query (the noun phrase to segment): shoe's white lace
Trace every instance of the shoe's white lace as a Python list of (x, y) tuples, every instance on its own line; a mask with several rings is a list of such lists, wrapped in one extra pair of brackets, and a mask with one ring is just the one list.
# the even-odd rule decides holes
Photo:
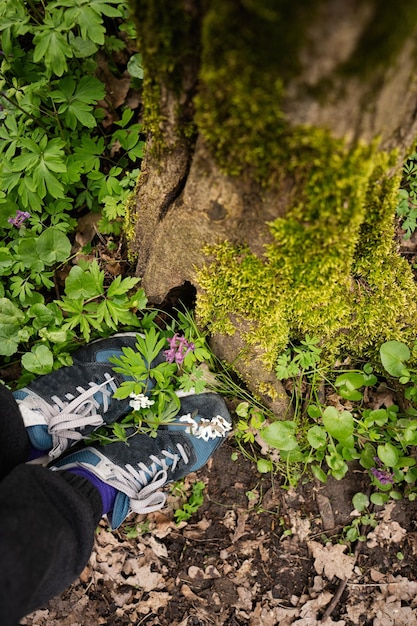
[[(137, 465), (128, 464), (122, 467), (102, 457), (107, 468), (109, 475), (105, 479), (101, 472), (103, 467), (98, 470), (97, 475), (130, 498), (130, 511), (142, 514), (162, 509), (166, 501), (166, 494), (158, 490), (168, 482), (169, 478), (168, 473), (174, 471), (181, 459), (188, 465), (189, 459), (183, 446), (177, 442), (176, 446), (177, 452), (162, 450), (159, 457), (153, 454), (149, 457), (152, 462), (150, 466), (140, 461)], [(94, 472), (93, 466), (88, 468)]]
[[(102, 415), (108, 411), (111, 399), (117, 386), (110, 374), (104, 373), (105, 381), (100, 384), (89, 381), (87, 389), (81, 386), (77, 386), (78, 396), (68, 393), (63, 400), (55, 395), (50, 397), (54, 404), (50, 404), (40, 397), (35, 395), (30, 395), (20, 402), (29, 409), (40, 412), (45, 421), (52, 439), (52, 449), (49, 453), (50, 457), (54, 459), (67, 449), (71, 441), (82, 439), (83, 435), (79, 430), (89, 426), (98, 427), (104, 423)], [(102, 402), (98, 402), (94, 395), (101, 393)]]

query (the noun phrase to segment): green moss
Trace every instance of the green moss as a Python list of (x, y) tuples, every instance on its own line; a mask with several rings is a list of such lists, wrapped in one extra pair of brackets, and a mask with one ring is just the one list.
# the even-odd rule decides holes
[[(299, 52), (308, 41), (308, 30), (318, 11), (321, 1), (297, 2), (290, 0), (212, 0), (203, 20), (202, 35), (202, 55), (199, 92), (195, 99), (197, 125), (221, 168), (228, 174), (238, 176), (244, 172), (264, 183), (270, 183), (271, 166), (288, 154), (288, 137), (282, 104), (287, 86), (300, 72)], [(335, 76), (351, 74), (367, 79), (370, 87), (381, 81), (380, 68), (384, 69), (395, 61), (405, 41), (414, 32), (417, 21), (417, 3), (413, 0), (400, 0), (396, 3), (361, 1), (371, 6), (373, 13), (349, 60), (335, 69)], [(328, 76), (315, 87), (305, 87), (313, 98), (325, 100), (334, 76)]]
[[(142, 54), (145, 76), (143, 87), (144, 112), (143, 116), (144, 126), (152, 134), (154, 150), (164, 143), (163, 129), (164, 121), (161, 115), (161, 99), (163, 90), (176, 94), (179, 100), (184, 88), (184, 82), (188, 80), (192, 67), (199, 65), (200, 51), (200, 15), (198, 10), (192, 7), (187, 9), (181, 0), (171, 0), (167, 2), (160, 0), (129, 0), (137, 29), (139, 48)], [(194, 125), (191, 120), (184, 117), (179, 103), (177, 109), (179, 136), (189, 136), (195, 133)]]
[[(349, 147), (323, 129), (289, 128), (281, 107), (287, 85), (300, 72), (299, 51), (305, 42), (308, 28), (321, 1), (297, 2), (290, 0), (214, 0), (203, 4), (205, 13), (197, 16), (180, 1), (131, 0), (136, 16), (146, 75), (145, 88), (145, 122), (152, 133), (154, 146), (164, 141), (160, 104), (164, 89), (181, 95), (187, 68), (201, 62), (199, 92), (195, 99), (197, 125), (219, 166), (228, 174), (247, 176), (278, 190), (282, 179), (291, 182), (298, 195), (284, 217), (268, 224), (274, 243), (266, 247), (262, 256), (255, 256), (249, 248), (225, 242), (206, 250), (213, 258), (197, 275), (202, 292), (196, 309), (201, 320), (215, 331), (232, 334), (241, 319), (247, 329), (246, 341), (263, 347), (266, 365), (272, 366), (278, 354), (291, 342), (300, 339), (307, 333), (319, 336), (329, 354), (349, 353), (360, 357), (372, 354), (381, 342), (390, 338), (406, 338), (413, 333), (417, 295), (410, 269), (393, 248), (393, 220), (397, 179), (386, 176), (396, 157), (378, 151), (378, 145)], [(401, 0), (397, 3), (376, 4), (377, 16), (370, 23), (350, 62), (338, 69), (363, 75), (396, 58), (417, 17), (413, 0)], [(193, 131), (187, 119), (177, 132), (188, 137)]]
[(305, 30), (318, 2), (301, 3), (290, 0), (235, 1), (225, 0), (213, 0), (203, 22), (202, 45), (201, 83), (196, 102), (196, 119), (199, 130), (205, 138), (222, 168), (232, 175), (237, 175), (250, 165), (258, 179), (263, 179), (269, 174), (269, 165), (282, 155), (279, 138), (285, 128), (281, 107), (284, 83), (300, 69), (298, 52), (305, 37)]
[(308, 334), (319, 337), (328, 355), (352, 354), (356, 357), (371, 357), (385, 339), (414, 336), (413, 324), (417, 311), (417, 290), (408, 264), (396, 254), (393, 243), (393, 218), (399, 179), (385, 175), (396, 159), (396, 155), (379, 152), (376, 145), (347, 148), (343, 141), (334, 139), (324, 130), (296, 128), (287, 144), (294, 143), (299, 147), (292, 162), (276, 163), (277, 177), (281, 176), (280, 168), (297, 179), (298, 198), (284, 216), (268, 224), (275, 243), (267, 246), (262, 257), (257, 257), (246, 247), (238, 248), (226, 242), (211, 249), (213, 261), (199, 272), (198, 281), (202, 289), (197, 311), (202, 323), (209, 325), (213, 331), (233, 333), (235, 320), (243, 319), (248, 330), (245, 341), (263, 348), (265, 364), (270, 368), (289, 341), (296, 341)]

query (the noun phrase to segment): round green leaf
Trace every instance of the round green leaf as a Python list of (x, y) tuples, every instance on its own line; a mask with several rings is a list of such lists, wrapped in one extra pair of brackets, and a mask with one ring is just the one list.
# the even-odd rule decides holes
[(0, 298), (0, 324), (8, 324), (15, 327), (19, 327), (24, 318), (24, 314), (12, 301), (7, 298)]
[(365, 493), (358, 492), (353, 496), (352, 501), (354, 507), (358, 512), (362, 512), (368, 508), (370, 502), (368, 497)]
[(34, 237), (28, 237), (24, 239), (21, 239), (18, 245), (17, 251), (19, 260), (28, 268), (35, 272), (42, 272), (44, 269), (44, 262), (39, 256), (37, 249), (37, 239)]
[(144, 73), (143, 74), (142, 58), (142, 54), (138, 53), (131, 56), (127, 65), (127, 70), (131, 76), (139, 79), (143, 79)]
[(327, 434), (325, 430), (321, 427), (317, 425), (314, 425), (308, 430), (307, 435), (307, 439), (309, 443), (314, 449), (318, 449), (324, 447), (327, 441)]
[(272, 423), (262, 430), (261, 433), (262, 438), (271, 446), (281, 450), (293, 450), (298, 447), (298, 443), (294, 434), (296, 426), (294, 422), (286, 420), (288, 421), (277, 421)]
[(20, 337), (18, 332), (18, 328), (14, 325), (10, 324), (0, 324), (0, 355), (5, 356), (10, 356), (16, 353), (20, 342)]
[(335, 387), (340, 387), (342, 386), (349, 390), (359, 389), (364, 383), (364, 377), (362, 373), (358, 372), (348, 372), (338, 376), (335, 382)]
[(54, 315), (50, 308), (42, 303), (37, 303), (32, 306), (29, 311), (30, 316), (34, 318), (33, 325), (37, 331), (38, 330), (46, 326), (54, 319)]
[(390, 497), (395, 500), (401, 500), (402, 498), (402, 496), (400, 492), (393, 490), (391, 491), (390, 492)]
[(359, 401), (362, 399), (363, 395), (359, 390), (349, 390), (342, 386), (342, 387), (339, 388), (339, 395), (345, 399), (353, 401)]
[(382, 506), (389, 500), (389, 496), (388, 494), (376, 492), (371, 494), (370, 499), (372, 503), (378, 506)]
[(269, 460), (261, 458), (257, 462), (257, 466), (258, 472), (263, 473), (268, 473), (272, 471), (273, 467), (272, 462)]
[(314, 419), (319, 418), (321, 415), (321, 411), (320, 407), (316, 405), (310, 404), (307, 409), (308, 416)]
[(391, 376), (400, 377), (405, 367), (405, 361), (408, 361), (411, 355), (408, 347), (403, 343), (393, 340), (395, 341), (388, 341), (381, 345), (380, 352), (381, 361), (385, 369)]
[(353, 433), (354, 429), (354, 422), (352, 414), (350, 412), (346, 411), (339, 412), (335, 407), (330, 406), (325, 409), (322, 417), (324, 426), (327, 432), (333, 437), (339, 441), (343, 442), (349, 439)]
[(71, 242), (65, 234), (57, 228), (51, 227), (42, 232), (36, 242), (36, 250), (40, 258), (44, 263), (49, 265), (65, 261), (70, 256), (71, 248)]
[(377, 454), (382, 463), (388, 467), (394, 467), (397, 465), (400, 455), (398, 450), (390, 443), (388, 442), (383, 445), (378, 445), (377, 450)]
[(53, 357), (52, 353), (48, 347), (44, 345), (37, 345), (32, 348), (31, 352), (25, 353), (22, 358), (22, 364), (25, 369), (36, 374), (41, 375), (51, 372), (53, 367)]
[(249, 402), (244, 401), (239, 403), (235, 410), (236, 414), (241, 417), (247, 417), (250, 407)]

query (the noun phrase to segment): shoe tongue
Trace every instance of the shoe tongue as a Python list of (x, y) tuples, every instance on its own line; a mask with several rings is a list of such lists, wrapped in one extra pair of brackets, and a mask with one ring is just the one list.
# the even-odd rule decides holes
[(112, 530), (116, 530), (122, 523), (125, 519), (129, 512), (129, 506), (130, 500), (128, 496), (122, 492), (118, 491), (114, 504), (113, 510), (107, 515), (108, 520), (110, 524)]
[(49, 451), (52, 447), (53, 444), (51, 435), (49, 433), (46, 425), (27, 426), (27, 432), (31, 445), (38, 450), (45, 451)]

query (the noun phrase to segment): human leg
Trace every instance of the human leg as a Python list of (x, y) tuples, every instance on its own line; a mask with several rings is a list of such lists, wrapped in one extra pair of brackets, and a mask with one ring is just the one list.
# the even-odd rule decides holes
[(102, 514), (106, 512), (114, 529), (132, 512), (147, 512), (163, 508), (166, 496), (160, 491), (164, 485), (202, 467), (221, 443), (230, 428), (230, 416), (222, 399), (216, 394), (208, 393), (182, 398), (180, 416), (171, 424), (159, 429), (156, 439), (131, 431), (128, 443), (118, 442), (101, 447), (96, 444), (69, 451), (50, 468), (23, 464), (16, 467), (0, 482), (0, 553), (3, 557), (0, 572), (0, 625), (15, 626), (18, 619), (40, 607), (74, 581), (87, 562), (93, 545), (95, 528)]
[(30, 446), (28, 436), (17, 404), (12, 393), (7, 387), (0, 385), (0, 481), (17, 465), (25, 462), (28, 458)]
[(103, 446), (95, 444), (68, 452), (53, 462), (53, 469), (59, 471), (64, 470), (73, 471), (92, 478), (101, 493), (101, 482), (105, 488), (111, 487), (116, 491), (111, 510), (107, 511), (109, 523), (113, 529), (117, 528), (131, 512), (147, 513), (163, 508), (167, 495), (161, 490), (165, 484), (177, 480), (203, 467), (215, 451), (222, 443), (231, 427), (231, 417), (224, 401), (218, 394), (208, 392), (181, 398), (181, 408), (173, 422), (159, 428), (155, 438), (139, 433), (133, 428), (126, 429), (127, 443), (116, 442)]
[(62, 592), (75, 580), (87, 563), (92, 549), (95, 529), (103, 513), (100, 493), (83, 477), (66, 472), (53, 472), (43, 467), (24, 464), (16, 467), (0, 482), (0, 552), (1, 556), (0, 579), (0, 625), (5, 626), (15, 626), (22, 617), (42, 606), (54, 596)]

